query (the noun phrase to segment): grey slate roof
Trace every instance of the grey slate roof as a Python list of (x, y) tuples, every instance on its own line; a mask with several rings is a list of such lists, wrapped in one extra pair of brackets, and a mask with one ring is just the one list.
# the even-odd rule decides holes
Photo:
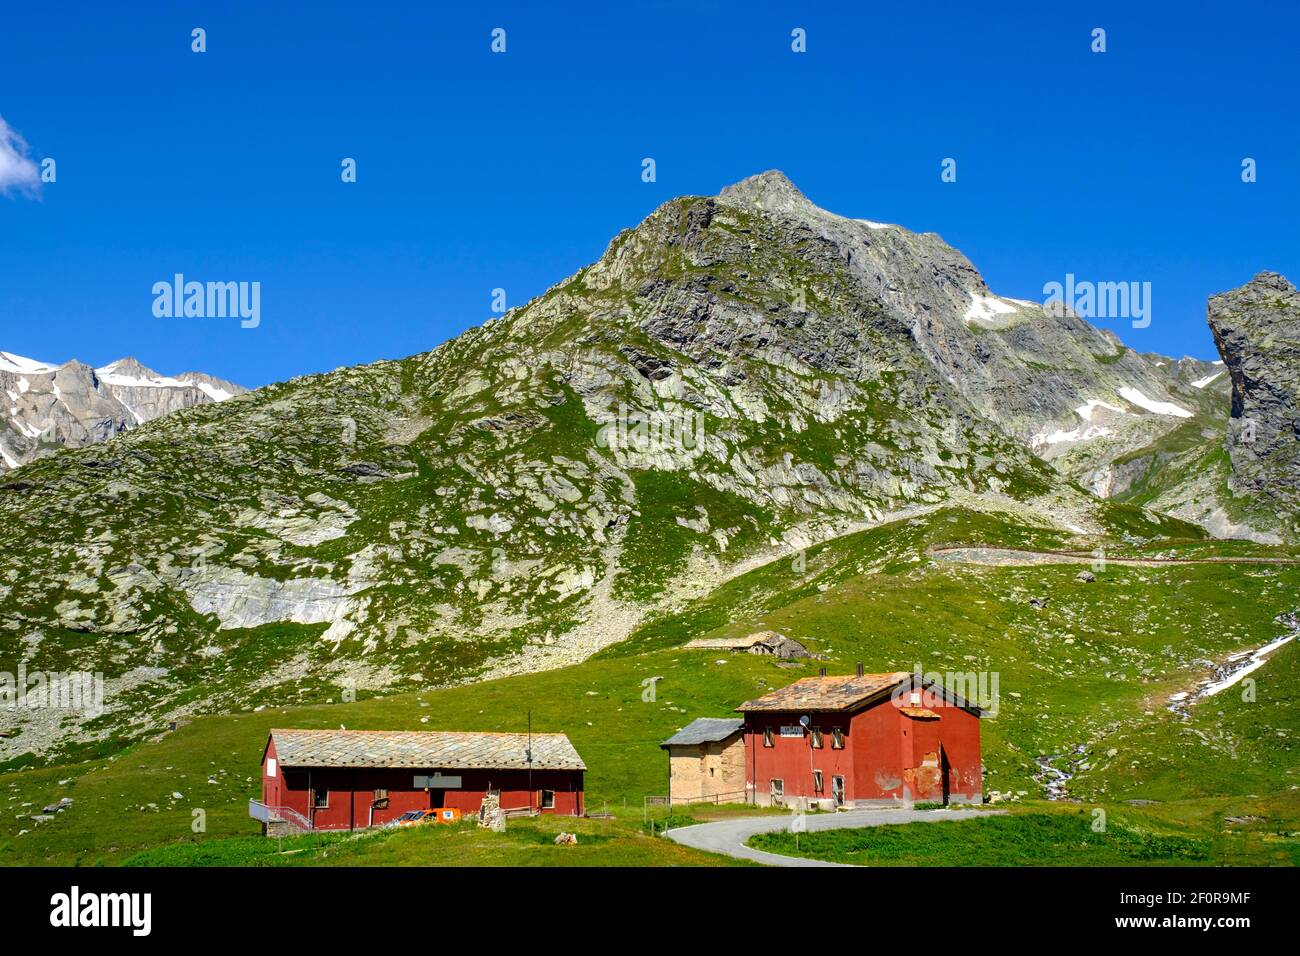
[(740, 730), (745, 725), (742, 718), (707, 718), (698, 718), (660, 745), (662, 748), (679, 745), (689, 745), (721, 741)]
[[(280, 764), (287, 767), (325, 767), (446, 769), (527, 769), (528, 734), (506, 733), (274, 729), (270, 732)], [(585, 765), (565, 734), (532, 734), (531, 743), (533, 769), (586, 770)]]

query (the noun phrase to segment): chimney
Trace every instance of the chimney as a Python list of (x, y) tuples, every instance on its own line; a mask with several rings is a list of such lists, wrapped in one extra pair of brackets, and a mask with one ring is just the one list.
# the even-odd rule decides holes
[(860, 678), (864, 676), (864, 666), (862, 662), (858, 662), (856, 666), (856, 676)]
[(826, 677), (826, 668), (822, 666), (819, 670), (819, 677)]

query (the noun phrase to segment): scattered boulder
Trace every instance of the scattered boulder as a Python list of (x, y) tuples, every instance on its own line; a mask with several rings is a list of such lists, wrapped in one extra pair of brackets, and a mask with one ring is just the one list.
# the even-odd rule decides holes
[(1088, 570), (1082, 570), (1076, 576), (1076, 580), (1086, 583), (1090, 583), (1095, 581), (1096, 577), (1094, 573)]
[(556, 837), (554, 841), (555, 845), (577, 845), (578, 841), (577, 835), (573, 833), (560, 832)]

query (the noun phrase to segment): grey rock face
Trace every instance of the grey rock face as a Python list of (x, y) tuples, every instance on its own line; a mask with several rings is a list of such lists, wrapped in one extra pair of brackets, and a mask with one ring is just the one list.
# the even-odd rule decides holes
[(1294, 532), (1300, 509), (1300, 409), (1296, 406), (1300, 391), (1300, 292), (1279, 273), (1262, 272), (1244, 286), (1210, 298), (1207, 315), (1214, 338), (1231, 379), (1231, 417), (1226, 441), (1232, 467), (1230, 486), (1234, 492), (1254, 498), (1258, 513), (1274, 512), (1280, 527)]
[(77, 448), (100, 442), (142, 424), (187, 407), (220, 401), (248, 391), (242, 387), (196, 372), (174, 377), (162, 376), (128, 357), (96, 370), (76, 360), (53, 366), (0, 351), (0, 400), (7, 403), (0, 418), (0, 473), (63, 447)]
[(877, 320), (903, 329), (945, 382), (961, 394), (982, 418), (993, 421), (1063, 472), (1105, 497), (1111, 492), (1106, 468), (1115, 458), (1146, 445), (1180, 425), (1180, 416), (1196, 414), (1201, 396), (1182, 375), (1196, 367), (1128, 350), (1113, 333), (1097, 328), (1067, 310), (1049, 310), (1037, 303), (995, 295), (969, 260), (935, 233), (917, 234), (899, 226), (839, 216), (814, 206), (780, 173), (773, 170), (722, 190), (718, 199), (797, 224), (795, 240), (839, 258), (863, 294), (879, 301), (887, 318)]

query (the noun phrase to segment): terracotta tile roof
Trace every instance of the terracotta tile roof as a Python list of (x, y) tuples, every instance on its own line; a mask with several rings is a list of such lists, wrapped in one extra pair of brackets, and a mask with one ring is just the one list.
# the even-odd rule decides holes
[(753, 700), (747, 701), (736, 709), (741, 712), (758, 711), (846, 711), (875, 696), (891, 689), (912, 676), (908, 671), (872, 674), (802, 678), (785, 687)]
[[(528, 735), (511, 733), (430, 732), (300, 729), (272, 729), (271, 733), (281, 765), (288, 767), (328, 767), (446, 769), (527, 769)], [(585, 765), (565, 734), (532, 734), (531, 743), (533, 769), (586, 770)]]

